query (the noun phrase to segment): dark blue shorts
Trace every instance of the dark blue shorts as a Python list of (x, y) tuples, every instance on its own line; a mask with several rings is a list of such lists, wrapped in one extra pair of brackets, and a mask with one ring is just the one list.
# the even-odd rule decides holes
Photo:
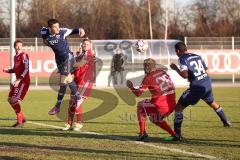
[(72, 54), (69, 54), (69, 59), (68, 59), (64, 62), (58, 65), (57, 66), (58, 70), (61, 76), (62, 75), (67, 76), (74, 71), (75, 68), (73, 67), (76, 62), (76, 60)]
[(196, 104), (200, 99), (204, 100), (207, 104), (211, 104), (214, 100), (211, 86), (207, 86), (209, 87), (191, 87), (184, 92), (180, 98), (178, 102), (179, 103), (185, 107), (187, 107), (187, 106)]

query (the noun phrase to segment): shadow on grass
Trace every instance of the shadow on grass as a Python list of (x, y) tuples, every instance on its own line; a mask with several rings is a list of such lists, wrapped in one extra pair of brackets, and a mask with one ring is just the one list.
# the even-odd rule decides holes
[[(31, 121), (42, 122), (62, 122), (62, 120), (53, 120), (39, 119), (27, 119), (27, 121)], [(16, 118), (0, 118), (0, 120), (5, 121), (16, 121)]]
[(0, 160), (20, 160), (20, 158), (16, 157), (4, 156), (0, 156)]
[[(171, 154), (168, 152), (163, 153), (165, 154), (153, 153), (149, 153), (137, 151), (135, 152), (114, 150), (114, 147), (113, 150), (93, 149), (80, 148), (61, 146), (47, 146), (31, 144), (21, 143), (1, 142), (3, 143), (0, 143), (0, 148), (2, 147), (7, 148), (5, 147), (9, 147), (10, 150), (13, 146), (16, 150), (17, 148), (16, 152), (21, 152), (21, 149), (30, 152), (34, 153), (34, 150), (37, 150), (38, 153), (42, 152), (45, 154), (51, 154), (51, 151), (57, 151), (70, 152), (69, 156), (77, 156), (76, 153), (81, 155), (78, 156), (82, 156), (81, 153), (85, 155), (87, 154), (87, 157), (91, 157), (96, 158), (96, 153), (98, 158), (105, 158), (109, 159), (110, 157), (113, 158), (135, 159), (157, 159), (155, 160), (162, 159), (188, 159), (192, 158), (192, 156), (176, 155)], [(71, 154), (73, 152), (76, 154)], [(64, 155), (68, 156), (66, 153)], [(40, 151), (43, 150), (45, 151)], [(90, 155), (93, 154), (92, 156)]]
[[(185, 138), (181, 141), (166, 141), (162, 138), (160, 138), (152, 137), (147, 140), (153, 143), (157, 143), (170, 144), (183, 144), (195, 146), (206, 146), (219, 147), (228, 148), (226, 147), (239, 148), (240, 146), (240, 141), (227, 140), (215, 139), (216, 140), (210, 139), (193, 139), (189, 138), (187, 139)], [(230, 143), (236, 143), (234, 144), (228, 144)]]
[[(44, 129), (46, 130), (38, 129), (24, 129), (0, 128), (0, 135), (8, 135), (19, 136), (17, 135), (36, 136), (56, 137), (69, 138), (78, 138), (99, 139), (115, 140), (122, 141), (135, 141), (137, 137), (138, 136), (130, 136), (102, 134), (101, 133), (97, 134), (89, 132), (88, 133), (84, 132), (80, 132), (64, 131), (53, 129)], [(164, 138), (154, 137), (149, 137), (146, 141), (146, 142), (155, 143), (159, 143), (166, 144), (164, 143), (171, 144), (185, 144), (195, 146), (207, 146), (222, 147), (224, 148), (229, 147), (240, 148), (240, 144), (239, 143), (240, 141), (226, 140), (221, 140), (215, 139), (217, 140), (209, 139), (184, 139), (184, 140), (180, 142), (168, 141), (164, 140)], [(237, 143), (235, 144), (228, 144), (230, 143)]]

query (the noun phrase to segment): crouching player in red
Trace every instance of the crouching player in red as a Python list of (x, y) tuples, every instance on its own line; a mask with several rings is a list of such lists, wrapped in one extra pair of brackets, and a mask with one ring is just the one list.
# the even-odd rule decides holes
[(152, 95), (151, 99), (146, 99), (142, 101), (139, 102), (137, 106), (137, 113), (139, 124), (140, 130), (139, 137), (136, 139), (139, 141), (144, 141), (148, 136), (145, 129), (146, 117), (149, 116), (152, 123), (153, 123), (168, 132), (171, 136), (175, 136), (175, 133), (164, 119), (166, 117), (171, 113), (174, 111), (176, 105), (175, 96), (175, 87), (170, 77), (166, 72), (159, 68), (156, 68), (156, 63), (154, 59), (149, 58), (144, 60), (144, 70), (146, 75), (145, 76), (140, 87), (138, 89), (134, 87), (133, 88), (133, 84), (129, 79), (127, 82), (127, 87), (131, 89), (131, 90), (136, 96), (140, 96), (143, 92), (145, 90), (148, 88)]
[[(78, 87), (78, 90), (81, 96), (83, 96), (86, 100), (86, 98), (90, 93), (92, 89), (94, 81), (94, 54), (92, 50), (91, 49), (92, 44), (90, 39), (84, 39), (81, 46), (80, 47), (80, 52), (77, 52), (76, 62), (77, 61), (75, 68), (76, 66), (77, 68), (73, 71), (74, 80)], [(69, 103), (68, 114), (68, 118), (66, 126), (63, 130), (71, 130), (78, 131), (83, 127), (82, 120), (82, 115), (83, 109), (82, 104), (80, 107), (76, 107), (76, 99), (74, 95), (72, 95)], [(76, 122), (74, 128), (73, 125), (74, 115), (76, 115)], [(78, 68), (77, 64), (78, 65), (80, 66)]]
[(28, 55), (24, 52), (22, 50), (22, 46), (23, 44), (21, 40), (17, 40), (14, 42), (14, 46), (16, 53), (16, 54), (14, 57), (14, 67), (11, 69), (4, 68), (3, 71), (3, 72), (8, 73), (15, 73), (16, 79), (11, 86), (8, 98), (8, 101), (14, 110), (17, 116), (17, 122), (12, 126), (15, 127), (22, 127), (23, 125), (26, 121), (24, 118), (24, 115), (22, 111), (20, 103), (24, 98), (28, 90), (30, 82), (29, 69), (29, 59)]

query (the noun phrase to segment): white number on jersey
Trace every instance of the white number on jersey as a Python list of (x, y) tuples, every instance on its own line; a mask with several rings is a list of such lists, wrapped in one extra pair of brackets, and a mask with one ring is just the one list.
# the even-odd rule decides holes
[(201, 60), (197, 60), (199, 61), (192, 61), (191, 60), (190, 65), (194, 67), (194, 75), (197, 77), (205, 73), (205, 69), (204, 68)]
[(173, 83), (169, 77), (167, 77), (169, 76), (165, 74), (161, 76), (157, 76), (156, 79), (156, 83), (159, 84), (161, 92), (162, 91), (166, 91), (168, 89), (173, 87)]

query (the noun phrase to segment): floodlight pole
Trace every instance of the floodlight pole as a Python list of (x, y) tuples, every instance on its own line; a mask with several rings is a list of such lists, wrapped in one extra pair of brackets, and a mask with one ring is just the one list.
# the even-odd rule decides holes
[[(14, 46), (14, 42), (16, 38), (16, 27), (15, 12), (16, 1), (15, 0), (11, 0), (10, 3), (10, 68), (13, 68), (14, 64), (14, 60), (13, 59), (15, 52)], [(10, 82), (13, 83), (14, 79), (14, 77), (12, 73), (10, 76)]]
[(149, 25), (150, 35), (150, 39), (152, 39), (153, 38), (152, 27), (151, 12), (150, 0), (148, 0), (148, 7), (149, 21)]
[(165, 35), (164, 39), (167, 40), (168, 34), (168, 9), (167, 0), (165, 0)]

